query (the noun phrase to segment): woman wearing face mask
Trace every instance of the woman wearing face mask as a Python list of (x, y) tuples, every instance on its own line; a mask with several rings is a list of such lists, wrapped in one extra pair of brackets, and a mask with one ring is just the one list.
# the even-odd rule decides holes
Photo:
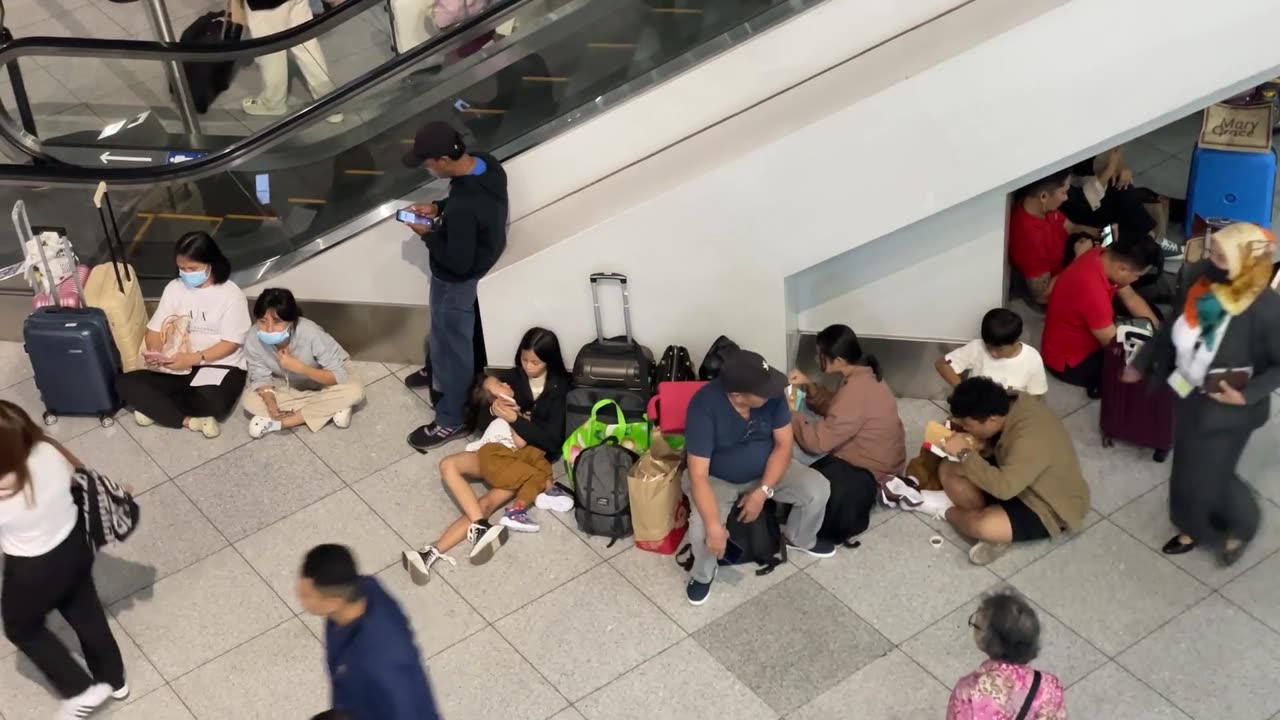
[(871, 510), (881, 486), (903, 471), (906, 460), (904, 428), (898, 414), (896, 397), (882, 378), (879, 365), (875, 358), (863, 352), (855, 332), (846, 325), (831, 325), (817, 335), (818, 357), (821, 371), (841, 376), (840, 386), (833, 392), (815, 383), (798, 369), (792, 371), (789, 380), (792, 386), (805, 388), (805, 404), (814, 416), (792, 406), (792, 427), (796, 444), (807, 453), (823, 455), (810, 466), (826, 477), (832, 486), (821, 535), (832, 542), (843, 542), (867, 529)]
[(305, 318), (292, 293), (288, 289), (272, 288), (262, 291), (253, 308), (254, 331), (246, 340), (249, 381), (243, 397), (243, 406), (252, 417), (249, 430), (251, 437), (259, 438), (268, 433), (304, 425), (315, 433), (331, 421), (339, 428), (349, 427), (354, 406), (364, 400), (363, 388), (353, 372), (347, 352), (317, 324)]
[[(129, 695), (121, 653), (110, 628), (93, 580), (94, 553), (88, 542), (83, 521), (72, 495), (73, 473), (81, 461), (43, 432), (18, 405), (0, 400), (0, 549), (5, 557), (0, 595), (0, 608), (5, 636), (34, 664), (57, 693), (65, 699), (55, 718), (84, 718), (112, 697), (123, 700)], [(46, 617), (56, 610), (65, 618), (79, 641), (84, 664), (80, 663), (47, 626)]]
[[(241, 348), (251, 325), (244, 293), (230, 280), (231, 264), (208, 233), (192, 232), (181, 236), (174, 250), (179, 277), (167, 285), (145, 335), (147, 369), (122, 375), (116, 387), (122, 401), (133, 410), (137, 424), (192, 429), (211, 439), (220, 435), (218, 421), (232, 411), (244, 387), (246, 362)], [(165, 330), (176, 320), (185, 322), (187, 335), (186, 351), (164, 356)]]
[(1135, 383), (1145, 376), (1153, 384), (1168, 383), (1180, 397), (1175, 409), (1175, 434), (1170, 483), (1170, 517), (1179, 533), (1162, 548), (1166, 554), (1183, 554), (1202, 542), (1216, 552), (1222, 565), (1235, 564), (1257, 532), (1260, 508), (1250, 488), (1235, 471), (1251, 433), (1269, 420), (1271, 393), (1280, 387), (1280, 297), (1270, 287), (1275, 239), (1272, 233), (1255, 225), (1238, 222), (1213, 234), (1207, 259), (1187, 272), (1185, 300), (1177, 308), (1180, 315), (1140, 351), (1122, 378)]

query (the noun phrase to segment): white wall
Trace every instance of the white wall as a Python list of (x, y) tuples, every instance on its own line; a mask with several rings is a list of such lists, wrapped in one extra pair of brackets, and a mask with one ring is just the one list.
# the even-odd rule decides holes
[[(875, 50), (847, 65), (864, 72), (845, 81), (849, 93), (878, 83), (876, 89), (851, 105), (788, 135), (756, 146), (753, 138), (721, 137), (720, 142), (746, 148), (742, 156), (667, 186), (664, 192), (580, 230), (532, 256), (499, 269), (480, 284), (490, 356), (506, 357), (526, 326), (543, 323), (558, 331), (567, 347), (573, 348), (591, 336), (585, 276), (598, 269), (625, 272), (633, 277), (638, 338), (655, 347), (678, 341), (697, 353), (722, 331), (781, 365), (786, 356), (785, 278), (821, 262), (994, 189), (1006, 188), (1055, 166), (1097, 151), (1118, 135), (1133, 137), (1280, 68), (1279, 5), (1275, 0), (1218, 0), (1210, 13), (1204, 0), (1072, 0), (1058, 8), (919, 72), (906, 72), (883, 62), (895, 49)], [(972, 323), (972, 308), (944, 303), (896, 315), (896, 336), (936, 336), (938, 327)], [(592, 213), (593, 194), (583, 191), (556, 204), (560, 214)], [(641, 164), (681, 161), (679, 145)], [(994, 266), (973, 280), (997, 283), (1002, 271)], [(895, 56), (903, 63), (932, 50), (926, 46)], [(981, 26), (953, 32), (987, 33)], [(1083, 37), (1090, 51), (1077, 52)], [(906, 47), (916, 32), (901, 38)]]
[[(796, 330), (815, 333), (830, 324), (841, 323), (852, 326), (859, 335), (932, 340), (966, 341), (975, 336), (983, 313), (1002, 304), (1007, 198), (1004, 192), (989, 192), (923, 220), (866, 243), (787, 278), (790, 311), (796, 316)], [(912, 319), (908, 328), (902, 325), (903, 318)]]
[[(503, 263), (519, 261), (562, 239), (565, 235), (530, 227), (521, 220), (557, 201), (795, 85), (891, 37), (961, 5), (965, 0), (829, 0), (750, 40), (535, 147), (506, 164), (511, 202), (511, 245)], [(352, 303), (425, 304), (425, 255), (419, 252), (420, 243), (398, 224), (388, 220), (346, 240), (339, 246), (250, 290), (250, 295), (262, 286), (289, 285), (300, 298)], [(395, 260), (402, 255), (412, 260), (407, 264)]]

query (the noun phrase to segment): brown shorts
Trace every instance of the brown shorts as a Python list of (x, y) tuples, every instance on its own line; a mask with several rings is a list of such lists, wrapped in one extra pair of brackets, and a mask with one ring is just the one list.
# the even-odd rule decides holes
[(552, 467), (541, 450), (529, 446), (513, 450), (499, 443), (491, 443), (481, 447), (477, 453), (481, 477), (490, 488), (515, 492), (517, 500), (531, 507), (552, 477)]

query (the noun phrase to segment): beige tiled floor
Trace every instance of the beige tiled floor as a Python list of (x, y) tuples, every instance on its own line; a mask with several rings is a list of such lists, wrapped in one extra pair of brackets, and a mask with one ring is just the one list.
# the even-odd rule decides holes
[[(1256, 435), (1241, 469), (1258, 487), (1267, 515), (1263, 533), (1238, 566), (1224, 572), (1202, 553), (1167, 559), (1156, 548), (1171, 532), (1164, 514), (1166, 468), (1132, 447), (1100, 448), (1096, 406), (1075, 390), (1054, 384), (1051, 393), (1077, 443), (1096, 500), (1086, 530), (1072, 538), (1024, 547), (987, 569), (970, 566), (954, 533), (939, 550), (927, 542), (938, 530), (916, 515), (877, 511), (860, 547), (824, 561), (795, 561), (762, 578), (733, 567), (721, 572), (708, 605), (693, 609), (683, 598), (683, 577), (670, 558), (581, 537), (568, 518), (543, 514), (541, 534), (516, 537), (486, 566), (445, 566), (427, 588), (413, 586), (398, 565), (397, 553), (439, 531), (455, 511), (439, 480), (434, 457), (415, 454), (401, 442), (404, 432), (430, 417), (430, 408), (387, 367), (367, 362), (359, 370), (370, 382), (370, 401), (349, 430), (304, 431), (252, 442), (238, 420), (215, 442), (184, 432), (137, 428), (127, 417), (112, 429), (62, 420), (57, 430), (90, 462), (139, 487), (146, 518), (136, 536), (102, 554), (95, 572), (126, 655), (135, 697), (106, 714), (134, 720), (305, 718), (323, 707), (327, 695), (319, 621), (299, 613), (291, 588), (300, 554), (320, 540), (346, 542), (406, 607), (446, 718), (617, 719), (710, 717), (886, 720), (940, 718), (950, 684), (980, 661), (965, 621), (981, 594), (1007, 582), (1027, 594), (1041, 611), (1044, 648), (1038, 664), (1067, 682), (1071, 717), (1094, 719), (1270, 720), (1280, 709), (1273, 669), (1280, 666), (1280, 543), (1274, 526), (1280, 506), (1280, 415)], [(55, 702), (28, 662), (0, 640), (0, 719), (44, 719)], [(16, 344), (0, 344), (0, 395), (39, 411), (25, 355)], [(903, 399), (900, 410), (912, 432), (944, 411), (932, 401)]]

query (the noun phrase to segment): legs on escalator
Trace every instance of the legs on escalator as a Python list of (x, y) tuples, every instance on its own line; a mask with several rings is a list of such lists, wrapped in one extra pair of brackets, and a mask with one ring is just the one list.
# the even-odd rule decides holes
[[(257, 58), (257, 62), (262, 78), (263, 88), (259, 97), (245, 99), (243, 109), (248, 115), (281, 116), (287, 112), (289, 57), (293, 58), (314, 97), (319, 98), (333, 91), (334, 85), (329, 74), (323, 51), (318, 41), (314, 39), (285, 51)], [(281, 32), (309, 21), (313, 17), (309, 0), (285, 0), (272, 10), (247, 10), (246, 21), (251, 37), (259, 38)], [(341, 113), (329, 117), (330, 122), (342, 122)]]

